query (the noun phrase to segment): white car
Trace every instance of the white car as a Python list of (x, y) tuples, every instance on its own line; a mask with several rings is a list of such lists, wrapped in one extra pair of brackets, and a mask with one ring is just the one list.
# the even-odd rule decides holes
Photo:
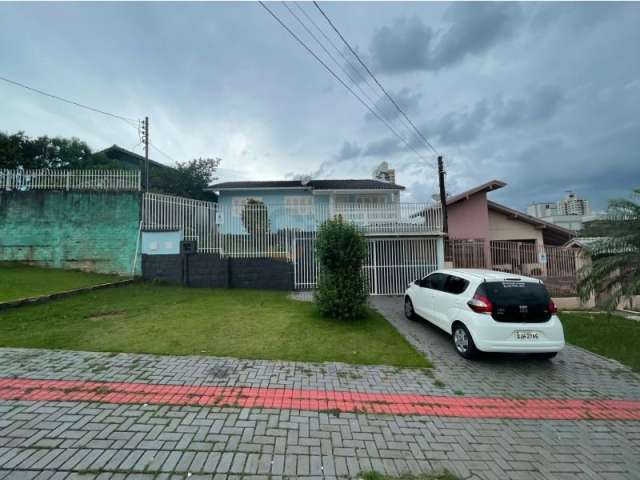
[(565, 346), (562, 324), (556, 314), (556, 307), (541, 280), (497, 271), (476, 269), (442, 269), (411, 283), (405, 292), (404, 309), (406, 317), (412, 319), (417, 315), (424, 318), (452, 336), (454, 345), (459, 354), (466, 358), (474, 357), (479, 351), (488, 352), (535, 353), (550, 359)]

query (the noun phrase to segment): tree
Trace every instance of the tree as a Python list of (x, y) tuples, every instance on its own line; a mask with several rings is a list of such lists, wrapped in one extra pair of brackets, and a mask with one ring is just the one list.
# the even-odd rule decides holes
[(602, 306), (608, 310), (612, 310), (616, 308), (622, 298), (640, 293), (640, 203), (633, 200), (640, 198), (640, 188), (634, 190), (631, 199), (610, 200), (607, 217), (599, 222), (597, 227), (607, 232), (605, 237), (601, 237), (586, 249), (591, 258), (591, 263), (579, 271), (578, 292), (582, 300), (586, 302), (592, 294), (597, 294), (601, 298)]
[(214, 193), (203, 191), (212, 181), (216, 180), (215, 174), (221, 161), (221, 158), (198, 158), (187, 162), (177, 162), (175, 169), (158, 169), (150, 180), (151, 189), (154, 191), (201, 200), (213, 200)]
[(367, 245), (364, 236), (354, 225), (343, 222), (341, 217), (323, 222), (318, 230), (315, 249), (319, 267), (317, 288), (315, 292), (315, 300), (321, 314), (345, 320), (355, 319), (364, 316), (367, 296), (366, 279), (362, 269), (367, 253)]
[(118, 164), (112, 160), (101, 154), (94, 154), (87, 144), (77, 138), (68, 138), (42, 136), (35, 138), (28, 137), (22, 131), (11, 135), (0, 132), (0, 169), (14, 169), (19, 168), (32, 169), (51, 168), (49, 169), (66, 168), (78, 169), (95, 168), (105, 169), (118, 168)]

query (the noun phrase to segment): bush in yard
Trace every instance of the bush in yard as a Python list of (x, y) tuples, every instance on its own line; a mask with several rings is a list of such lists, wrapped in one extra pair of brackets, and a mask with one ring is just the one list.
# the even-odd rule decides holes
[(355, 226), (343, 222), (339, 216), (338, 219), (327, 221), (320, 226), (317, 235), (315, 249), (319, 267), (317, 288), (315, 292), (315, 300), (320, 312), (324, 315), (346, 320), (362, 317), (365, 313), (365, 305), (367, 297), (366, 279), (362, 270), (363, 263), (367, 254), (367, 247), (365, 238)]

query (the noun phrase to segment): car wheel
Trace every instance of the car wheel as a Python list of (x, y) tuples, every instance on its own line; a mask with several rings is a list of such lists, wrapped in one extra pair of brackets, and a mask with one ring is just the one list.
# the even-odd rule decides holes
[(468, 330), (463, 324), (459, 323), (453, 327), (452, 337), (455, 349), (463, 357), (469, 359), (478, 355), (478, 351)]
[(541, 353), (537, 354), (537, 357), (543, 359), (550, 359), (554, 358), (557, 354), (559, 352), (543, 352), (545, 353)]
[(416, 316), (411, 299), (409, 297), (405, 297), (404, 308), (404, 313), (406, 318), (411, 320), (415, 320)]

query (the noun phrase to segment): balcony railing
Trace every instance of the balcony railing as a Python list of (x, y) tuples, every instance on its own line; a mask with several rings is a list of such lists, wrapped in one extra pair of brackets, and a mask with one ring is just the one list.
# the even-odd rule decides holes
[(340, 204), (331, 209), (331, 216), (335, 217), (340, 216), (345, 220), (360, 227), (367, 233), (375, 234), (394, 233), (440, 233), (442, 229), (442, 215), (440, 206), (422, 203), (393, 203), (391, 204), (369, 205), (365, 206), (358, 204)]

